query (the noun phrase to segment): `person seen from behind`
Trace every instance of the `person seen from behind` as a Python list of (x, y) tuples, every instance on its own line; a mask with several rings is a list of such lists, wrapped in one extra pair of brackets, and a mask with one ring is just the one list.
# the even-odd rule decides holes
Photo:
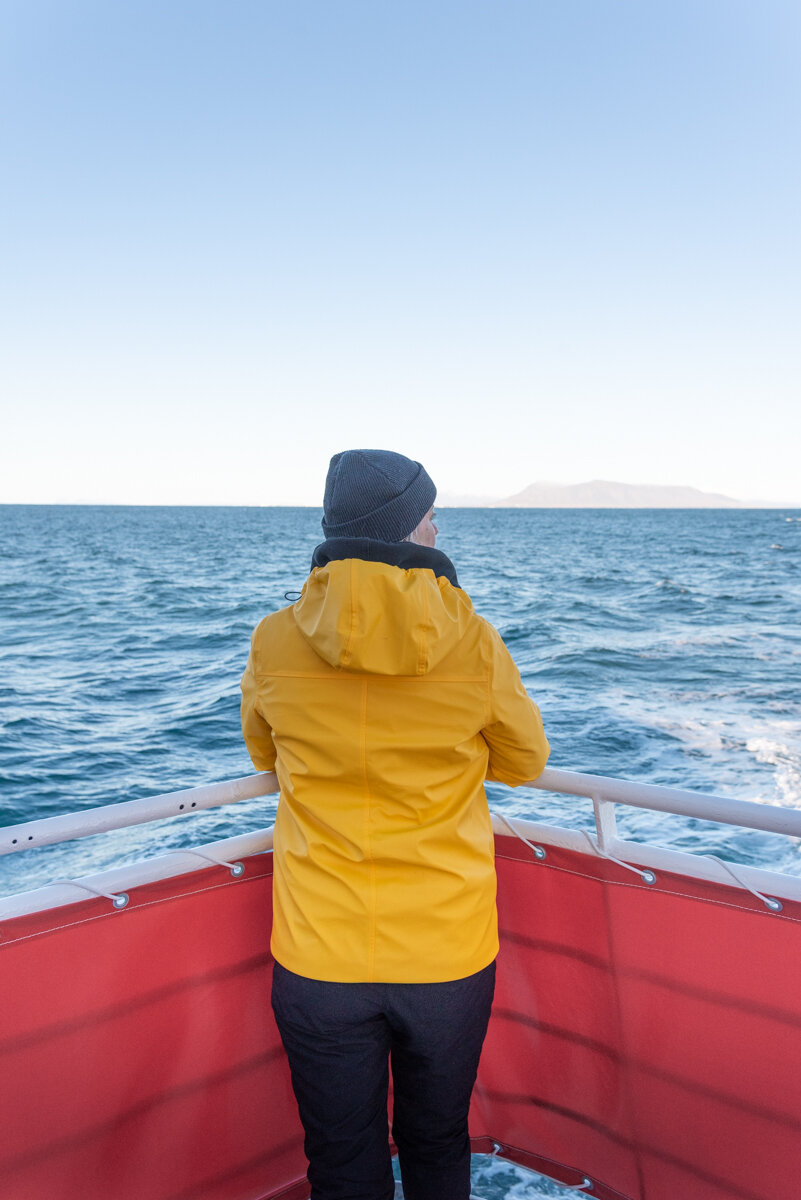
[(390, 1063), (393, 1085), (392, 1135), (397, 1148), (405, 1200), (468, 1200), (470, 1189), (468, 1110), (493, 998), (498, 942), (492, 829), (483, 780), (519, 785), (539, 776), (550, 753), (540, 717), (498, 632), (475, 612), (447, 556), (435, 548), (434, 484), (421, 464), (392, 451), (357, 449), (333, 455), (325, 484), (323, 533), (299, 601), (262, 619), (255, 631), (242, 685), (242, 727), (255, 768), (278, 773), (280, 794), (274, 833), (273, 1010), (288, 1058), (304, 1133), (312, 1200), (391, 1200), (394, 1195), (387, 1112)]

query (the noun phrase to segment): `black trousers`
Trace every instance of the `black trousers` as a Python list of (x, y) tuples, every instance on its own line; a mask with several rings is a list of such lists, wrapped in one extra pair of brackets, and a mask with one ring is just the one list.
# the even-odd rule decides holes
[(293, 1086), (304, 1128), (312, 1200), (392, 1200), (394, 1189), (388, 1140), (387, 1095), (391, 1060), (394, 1095), (392, 1134), (397, 1147), (405, 1200), (468, 1200), (470, 1192), (470, 1146), (466, 1119), (494, 993), (495, 963), (467, 978), (445, 983), (417, 984), (353, 984), (318, 981), (295, 975), (275, 963), (272, 1002), (277, 1024), (289, 1058)]

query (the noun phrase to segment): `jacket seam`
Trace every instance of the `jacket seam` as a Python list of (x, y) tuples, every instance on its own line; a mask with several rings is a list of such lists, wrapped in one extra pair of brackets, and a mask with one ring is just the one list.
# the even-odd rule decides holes
[(427, 664), (428, 660), (427, 647), (430, 613), (430, 598), (427, 590), (424, 590), (423, 596), (424, 606), (424, 615), (423, 634), (421, 638), (418, 658), (417, 671), (418, 675), (422, 675), (426, 674)]
[(368, 775), (367, 748), (368, 679), (362, 679), (361, 729), (361, 743), (364, 798), (364, 822), (366, 855), (369, 877), (368, 941), (367, 982), (373, 982), (375, 973), (375, 960), (377, 925), (376, 871), (371, 842), (371, 795)]
[(488, 666), (485, 678), (485, 714), (484, 727), (490, 726), (491, 706), (492, 682), (492, 648), (489, 644), (490, 639), (488, 627), (485, 624), (482, 634), (483, 649), (487, 650)]
[(358, 614), (355, 595), (355, 560), (350, 560), (350, 624), (347, 641), (341, 657), (341, 665), (344, 666), (350, 661)]
[(267, 680), (273, 678), (299, 678), (337, 680), (348, 678), (358, 681), (366, 678), (373, 679), (385, 679), (393, 683), (475, 683), (488, 684), (488, 677), (486, 672), (479, 675), (437, 675), (428, 671), (424, 677), (417, 675), (382, 675), (376, 672), (361, 672), (338, 668), (331, 668), (336, 673), (326, 672), (309, 672), (274, 669), (261, 672), (257, 675), (257, 680)]

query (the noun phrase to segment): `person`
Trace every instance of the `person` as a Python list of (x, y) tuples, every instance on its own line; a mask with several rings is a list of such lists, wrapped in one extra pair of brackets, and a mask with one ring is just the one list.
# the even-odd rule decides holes
[(297, 602), (264, 618), (254, 632), (242, 686), (242, 727), (255, 768), (276, 771), (281, 789), (274, 832), (273, 1010), (287, 1054), (304, 1133), (312, 1200), (392, 1200), (394, 1190), (388, 1132), (389, 1063), (393, 1090), (392, 1128), (406, 1200), (469, 1200), (470, 1186), (469, 1104), (492, 1002), (498, 942), (491, 821), (483, 785), (485, 778), (516, 786), (539, 776), (550, 753), (540, 717), (498, 632), (475, 612), (448, 557), (436, 548), (435, 486), (421, 464), (392, 451), (359, 449), (333, 455), (324, 488), (323, 542), (313, 552), (312, 569)]

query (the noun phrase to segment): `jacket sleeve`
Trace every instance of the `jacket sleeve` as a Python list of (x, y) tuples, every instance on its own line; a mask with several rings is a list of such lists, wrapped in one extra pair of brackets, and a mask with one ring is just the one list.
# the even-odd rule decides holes
[(271, 771), (275, 769), (276, 755), (271, 728), (258, 707), (258, 687), (255, 663), (255, 648), (252, 642), (248, 663), (241, 681), (242, 700), (241, 705), (241, 721), (243, 734), (247, 749), (254, 765), (258, 771)]
[(490, 625), (491, 665), (487, 723), (482, 732), (489, 749), (487, 779), (516, 786), (537, 778), (545, 767), (550, 751), (539, 710), (524, 688), (518, 669), (497, 631)]

